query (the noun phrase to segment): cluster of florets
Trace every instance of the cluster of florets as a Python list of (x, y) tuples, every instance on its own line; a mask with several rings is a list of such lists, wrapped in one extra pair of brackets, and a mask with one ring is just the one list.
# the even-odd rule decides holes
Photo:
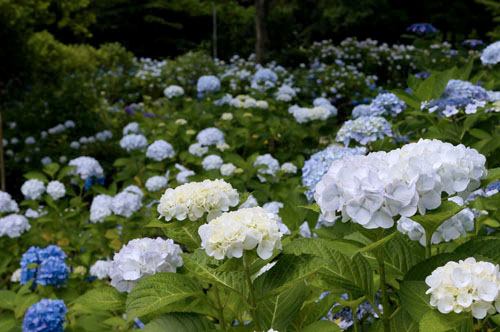
[(39, 247), (30, 247), (23, 255), (20, 262), (21, 268), (21, 274), (20, 281), (23, 285), (33, 279), (35, 284), (40, 284), (44, 286), (48, 285), (61, 286), (68, 279), (69, 273), (69, 269), (65, 261), (66, 255), (57, 245), (50, 245), (41, 250)]
[(360, 116), (354, 120), (350, 120), (345, 122), (337, 133), (336, 140), (344, 143), (347, 147), (352, 139), (361, 144), (365, 145), (369, 143), (388, 136), (392, 136), (391, 125), (385, 118), (377, 116)]
[(384, 115), (391, 116), (395, 116), (402, 112), (406, 108), (406, 104), (400, 99), (395, 95), (391, 93), (382, 93), (377, 96), (371, 103), (369, 106), (372, 111), (370, 115), (375, 116), (380, 116)]

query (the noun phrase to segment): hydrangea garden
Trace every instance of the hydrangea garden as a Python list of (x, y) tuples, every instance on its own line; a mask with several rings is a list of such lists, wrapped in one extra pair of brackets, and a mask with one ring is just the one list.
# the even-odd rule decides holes
[[(101, 62), (90, 74), (76, 71), (64, 77), (65, 87), (57, 96), (42, 96), (32, 87), (23, 103), (3, 104), (3, 189), (0, 193), (0, 331), (146, 331), (323, 332), (335, 331), (374, 332), (467, 332), (499, 330), (500, 321), (500, 42), (487, 43), (470, 39), (454, 44), (436, 39), (437, 28), (429, 24), (413, 24), (406, 32), (414, 37), (405, 44), (389, 44), (370, 39), (349, 38), (337, 43), (330, 40), (317, 41), (304, 50), (305, 60), (296, 66), (275, 61), (259, 62), (254, 54), (221, 60), (195, 51), (170, 59), (137, 58), (116, 45), (101, 51), (116, 55)], [(63, 107), (68, 116), (52, 126), (32, 118), (15, 118), (29, 106), (40, 111), (41, 120)], [(87, 107), (88, 119), (72, 116), (72, 108)], [(35, 131), (27, 131), (28, 123), (37, 123)]]

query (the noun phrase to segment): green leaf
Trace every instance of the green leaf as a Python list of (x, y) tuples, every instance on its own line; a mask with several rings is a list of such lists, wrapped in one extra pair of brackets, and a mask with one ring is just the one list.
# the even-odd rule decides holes
[(26, 310), (32, 305), (39, 301), (39, 299), (38, 295), (32, 293), (27, 295), (19, 297), (19, 299), (16, 295), (16, 307), (14, 312), (15, 314), (16, 319), (19, 319), (24, 316)]
[(161, 316), (153, 320), (140, 331), (145, 332), (203, 332), (215, 329), (214, 324), (204, 317), (196, 314), (176, 313), (169, 313)]
[(166, 272), (150, 276), (142, 280), (135, 286), (127, 297), (126, 308), (127, 319), (131, 321), (134, 319), (156, 311), (167, 305), (186, 298), (196, 296), (203, 295), (203, 290), (196, 280), (180, 274)]
[(205, 281), (218, 284), (235, 292), (241, 296), (245, 297), (246, 291), (245, 283), (246, 281), (244, 271), (225, 272), (216, 270), (217, 264), (221, 263), (207, 255), (203, 249), (199, 249), (191, 254), (182, 254), (184, 267), (199, 278)]
[(194, 250), (200, 248), (201, 244), (201, 239), (198, 233), (198, 229), (201, 224), (196, 222), (194, 222), (187, 220), (179, 221), (167, 223), (165, 227), (161, 227), (167, 236), (176, 242), (184, 245), (190, 250)]
[(368, 252), (373, 251), (384, 245), (394, 237), (394, 236), (399, 233), (395, 231), (390, 234), (375, 242), (361, 249), (360, 248), (360, 252)]
[(85, 306), (92, 309), (99, 310), (106, 310), (110, 311), (119, 310), (123, 310), (125, 307), (125, 303), (127, 295), (118, 291), (114, 287), (108, 286), (105, 287), (93, 289), (87, 292), (75, 300), (75, 303)]
[(8, 318), (2, 317), (0, 320), (0, 332), (21, 332), (21, 324), (19, 321), (19, 323), (13, 318)]
[(43, 169), (43, 171), (51, 177), (55, 177), (54, 176), (60, 168), (60, 166), (56, 163), (50, 163), (46, 165), (45, 165)]
[(43, 173), (36, 171), (31, 171), (25, 174), (24, 173), (24, 177), (28, 179), (36, 179), (41, 181), (45, 183), (48, 183), (48, 179), (47, 178)]
[(120, 167), (125, 166), (130, 163), (130, 159), (128, 158), (118, 158), (113, 164), (114, 167)]
[(444, 201), (438, 209), (432, 210), (428, 210), (425, 215), (416, 215), (410, 218), (420, 224), (425, 229), (426, 233), (432, 235), (443, 222), (455, 215), (463, 209), (466, 207), (464, 206), (460, 206), (455, 203), (451, 201)]
[(311, 324), (304, 328), (301, 332), (332, 332), (343, 331), (336, 324), (327, 320), (321, 320)]
[(430, 288), (422, 281), (404, 281), (401, 285), (400, 292), (400, 296), (403, 307), (408, 313), (415, 322), (419, 322), (422, 317), (428, 312), (434, 310), (430, 305), (430, 296), (424, 293)]
[(494, 182), (498, 180), (500, 180), (500, 167), (498, 168), (489, 169), (488, 172), (487, 176), (481, 181), (481, 187), (485, 187), (489, 184)]
[(327, 258), (330, 256), (321, 253), (326, 249), (339, 251), (350, 257), (354, 256), (364, 245), (356, 241), (344, 240), (330, 240), (318, 238), (299, 238), (289, 243), (288, 245), (284, 246), (282, 252), (286, 254), (291, 254), (299, 256), (299, 255), (304, 254), (314, 255), (318, 257)]
[(466, 66), (464, 68), (460, 68), (461, 75), (457, 78), (464, 81), (465, 81), (469, 80), (471, 72), (472, 72), (474, 62), (474, 58), (472, 57), (471, 57), (468, 62)]
[(426, 313), (421, 319), (419, 324), (421, 332), (422, 331), (444, 332), (460, 328), (467, 323), (467, 321), (471, 319), (471, 313), (465, 313), (457, 314), (453, 313), (443, 314), (435, 310), (433, 310)]
[(405, 281), (424, 281), (426, 277), (432, 273), (436, 268), (445, 264), (450, 261), (456, 261), (463, 258), (466, 258), (467, 256), (455, 254), (447, 253), (435, 255), (428, 259), (422, 261), (412, 267), (407, 273), (404, 278)]
[(74, 169), (77, 167), (75, 166), (68, 166), (70, 165), (63, 167), (59, 172), (57, 178), (59, 180), (61, 180), (67, 175)]
[(467, 115), (467, 116), (464, 122), (464, 126), (463, 130), (466, 131), (470, 130), (478, 120), (480, 120), (483, 115), (484, 115), (483, 112), (478, 112), (476, 113)]
[(500, 264), (500, 238), (494, 237), (479, 237), (471, 240), (456, 248), (453, 254), (464, 256), (462, 257), (480, 256), (488, 258), (494, 261), (495, 263)]
[(396, 314), (390, 321), (391, 332), (419, 332), (419, 328), (418, 323), (413, 320), (409, 314), (405, 309), (400, 309)]
[(291, 323), (296, 315), (299, 311), (306, 297), (307, 291), (306, 285), (302, 282), (274, 296), (266, 299), (260, 302), (258, 306), (258, 311), (261, 322), (266, 326), (278, 331), (286, 329)]
[(468, 133), (472, 136), (479, 139), (491, 139), (491, 135), (485, 131), (477, 128), (474, 128), (468, 131)]
[(16, 295), (17, 294), (12, 291), (6, 290), (0, 290), (0, 309), (3, 309), (14, 310), (15, 305)]
[(436, 82), (436, 74), (432, 74), (420, 84), (418, 88), (415, 92), (415, 94), (420, 100), (424, 101), (431, 100), (433, 96), (434, 87)]
[(297, 206), (300, 208), (308, 209), (318, 213), (321, 213), (321, 209), (317, 203), (315, 203), (305, 206)]
[(491, 316), (490, 319), (498, 326), (500, 326), (500, 314), (498, 314)]
[[(410, 94), (406, 91), (397, 89), (392, 91), (396, 96), (402, 100), (409, 106), (415, 109), (420, 110), (421, 100), (418, 99), (414, 94)], [(413, 91), (417, 90), (412, 88)]]

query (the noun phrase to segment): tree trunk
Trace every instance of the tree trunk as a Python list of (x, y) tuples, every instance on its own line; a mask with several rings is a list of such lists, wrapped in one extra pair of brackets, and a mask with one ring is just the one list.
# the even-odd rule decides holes
[(264, 63), (266, 59), (266, 49), (268, 36), (267, 35), (267, 22), (269, 7), (269, 0), (255, 0), (256, 20), (256, 44), (255, 49), (256, 59), (257, 63)]

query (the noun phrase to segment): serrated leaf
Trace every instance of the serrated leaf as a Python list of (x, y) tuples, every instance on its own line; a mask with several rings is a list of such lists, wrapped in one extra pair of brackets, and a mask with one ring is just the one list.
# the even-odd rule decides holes
[(393, 238), (398, 232), (395, 232), (394, 230), (394, 232), (371, 244), (360, 249), (360, 252), (368, 252), (373, 251), (377, 249), (382, 246)]
[(430, 288), (422, 281), (404, 281), (401, 285), (400, 292), (400, 296), (403, 307), (408, 313), (415, 322), (419, 322), (422, 317), (428, 312), (434, 310), (430, 305), (430, 296), (424, 293)]
[(275, 296), (266, 299), (260, 302), (258, 306), (258, 311), (261, 322), (266, 326), (278, 331), (286, 329), (291, 323), (296, 314), (298, 313), (306, 297), (306, 287), (304, 283), (298, 283), (298, 284), (286, 290)]
[(364, 245), (356, 241), (344, 240), (334, 240), (307, 238), (301, 238), (295, 240), (291, 242), (283, 248), (282, 252), (286, 254), (290, 254), (297, 255), (305, 254), (314, 255), (320, 257), (327, 258), (330, 256), (323, 254), (325, 249), (334, 250), (340, 251), (350, 257), (354, 256)]
[(301, 332), (332, 332), (343, 331), (336, 324), (327, 320), (321, 320), (311, 324), (304, 328)]
[(211, 330), (215, 328), (214, 324), (204, 317), (200, 315), (193, 314), (177, 313), (172, 313), (163, 315), (153, 320), (144, 327), (141, 331), (146, 332), (203, 332)]
[(186, 221), (175, 221), (177, 222), (166, 223), (165, 222), (166, 226), (162, 228), (166, 235), (170, 238), (176, 242), (184, 245), (190, 250), (194, 250), (201, 247), (201, 239), (198, 233), (198, 229), (201, 224), (196, 222)]
[[(457, 329), (463, 330), (464, 325), (466, 325), (471, 318), (471, 313), (465, 313), (457, 314), (452, 312), (447, 314), (443, 314), (435, 310), (433, 310), (426, 313), (421, 319), (419, 325), (421, 331), (444, 332)], [(468, 330), (472, 332), (470, 328)]]
[(127, 295), (118, 291), (114, 287), (108, 286), (106, 287), (93, 289), (87, 292), (75, 300), (75, 303), (85, 306), (92, 309), (99, 310), (107, 310), (111, 311), (118, 310), (123, 310), (125, 307), (125, 303)]
[(494, 261), (498, 264), (500, 264), (500, 238), (494, 237), (479, 237), (471, 240), (456, 248), (454, 252), (455, 255), (459, 255), (463, 257), (482, 256), (490, 259)]
[(180, 274), (167, 272), (155, 274), (140, 281), (132, 290), (129, 294), (126, 301), (126, 314), (129, 321), (160, 309), (164, 306), (189, 297), (199, 296), (203, 295), (203, 290), (196, 280)]

